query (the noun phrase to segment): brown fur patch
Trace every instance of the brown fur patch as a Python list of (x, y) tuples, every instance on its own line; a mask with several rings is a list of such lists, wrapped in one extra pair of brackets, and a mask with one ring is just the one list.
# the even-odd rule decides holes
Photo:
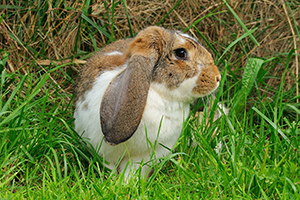
[(197, 93), (201, 95), (202, 96), (208, 95), (212, 91), (218, 86), (218, 82), (221, 80), (221, 76), (217, 67), (213, 64), (211, 65), (206, 65), (206, 66), (202, 68), (201, 72), (197, 81), (197, 85), (193, 90), (194, 93)]
[[(167, 88), (174, 89), (179, 87), (181, 83), (185, 80), (193, 77), (199, 74), (199, 67), (203, 66), (201, 73), (197, 82), (198, 86), (195, 87), (193, 91), (198, 94), (202, 96), (207, 95), (217, 87), (218, 80), (214, 76), (220, 77), (219, 72), (215, 65), (211, 55), (201, 44), (194, 40), (186, 37), (179, 35), (172, 35), (171, 44), (168, 49), (165, 49), (166, 57), (162, 56), (154, 73), (153, 77), (153, 81), (160, 83), (166, 83)], [(174, 51), (179, 48), (183, 48), (187, 50), (188, 56), (186, 60), (181, 60), (177, 59), (174, 55)], [(176, 37), (181, 37), (182, 40), (176, 39)]]
[[(101, 73), (102, 72), (106, 70), (111, 70), (117, 67), (121, 66), (125, 63), (127, 58), (125, 54), (128, 48), (128, 44), (132, 41), (131, 37), (130, 39), (120, 40), (107, 46), (103, 49), (93, 55), (81, 69), (79, 75), (77, 79), (77, 83), (75, 89), (75, 97), (74, 101), (75, 103), (80, 99), (78, 98), (83, 98), (84, 100), (84, 94), (92, 88), (96, 79)], [(114, 51), (118, 51), (124, 54), (125, 55), (114, 55), (108, 56), (104, 54), (112, 52)]]

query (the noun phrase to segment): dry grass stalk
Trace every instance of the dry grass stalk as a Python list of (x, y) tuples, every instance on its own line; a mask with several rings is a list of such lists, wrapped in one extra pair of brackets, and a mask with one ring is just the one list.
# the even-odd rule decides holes
[[(286, 8), (285, 3), (283, 0), (281, 0), (282, 5), (286, 15), (286, 17), (288, 21), (290, 28), (291, 31), (293, 36), (293, 40), (295, 52), (296, 56), (295, 54), (295, 63), (296, 67), (295, 71), (296, 79), (296, 95), (298, 96), (299, 94), (299, 88), (298, 83), (299, 79), (298, 75), (299, 77), (299, 69), (298, 54), (297, 41), (296, 43), (297, 37), (297, 36), (294, 31), (294, 29), (289, 16), (288, 12)], [(297, 97), (296, 101), (298, 104), (299, 100)]]

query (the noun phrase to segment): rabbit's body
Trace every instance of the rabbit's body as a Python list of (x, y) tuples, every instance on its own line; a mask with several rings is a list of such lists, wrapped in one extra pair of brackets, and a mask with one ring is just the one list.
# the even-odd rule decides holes
[[(106, 88), (110, 82), (123, 68), (116, 68), (116, 69), (109, 71), (103, 73), (103, 76), (98, 77), (93, 87), (85, 96), (85, 100), (81, 102), (78, 102), (76, 112), (74, 113), (76, 130), (79, 133), (84, 133), (83, 137), (88, 139), (88, 140), (95, 148), (100, 146), (99, 155), (104, 157), (110, 164), (109, 168), (113, 168), (125, 151), (130, 152), (130, 156), (131, 160), (136, 162), (137, 166), (144, 158), (144, 162), (148, 162), (150, 159), (146, 137), (145, 128), (147, 129), (148, 140), (154, 145), (158, 133), (160, 134), (157, 142), (156, 157), (159, 158), (168, 154), (170, 152), (165, 148), (158, 144), (161, 143), (170, 149), (173, 147), (180, 135), (182, 127), (182, 123), (187, 117), (189, 113), (189, 103), (185, 103), (171, 102), (163, 98), (150, 86), (147, 102), (141, 122), (138, 128), (132, 137), (123, 143), (113, 146), (102, 141), (103, 137), (99, 120), (100, 118), (100, 113), (99, 111), (103, 94), (104, 94)], [(119, 171), (123, 171), (129, 159), (128, 153), (125, 153), (118, 168)], [(149, 145), (150, 154), (152, 153), (151, 147)], [(160, 126), (160, 122), (162, 119), (161, 128)], [(94, 97), (96, 93), (98, 97)], [(83, 120), (76, 120), (80, 118)], [(128, 167), (127, 173), (130, 168)]]
[[(167, 155), (179, 138), (184, 120), (188, 117), (190, 103), (197, 98), (211, 93), (217, 88), (220, 80), (220, 75), (209, 53), (194, 39), (187, 35), (157, 27), (150, 27), (139, 33), (135, 38), (118, 41), (108, 46), (94, 55), (87, 63), (80, 73), (75, 95), (75, 130), (90, 142), (93, 147), (99, 151), (99, 155), (104, 157), (110, 163), (109, 168), (117, 167), (118, 171), (124, 171), (129, 160), (136, 170), (142, 160), (145, 164), (150, 161), (148, 166), (144, 164), (142, 171), (146, 176), (149, 172), (151, 167), (151, 157), (153, 150), (150, 144), (156, 144), (155, 157), (159, 158)], [(124, 175), (127, 176), (132, 168), (128, 167)]]

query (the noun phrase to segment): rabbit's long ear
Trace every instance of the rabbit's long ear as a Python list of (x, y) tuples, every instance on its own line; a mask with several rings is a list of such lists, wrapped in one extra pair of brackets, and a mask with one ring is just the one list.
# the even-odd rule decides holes
[(129, 139), (137, 129), (141, 121), (146, 103), (151, 80), (152, 78), (152, 72), (155, 65), (161, 55), (163, 48), (163, 29), (156, 27), (149, 27), (138, 34), (130, 44), (127, 54), (128, 55), (127, 64), (127, 68), (114, 78), (106, 90), (103, 97), (100, 109), (100, 118), (102, 131), (105, 137), (106, 142), (112, 145), (116, 145)]

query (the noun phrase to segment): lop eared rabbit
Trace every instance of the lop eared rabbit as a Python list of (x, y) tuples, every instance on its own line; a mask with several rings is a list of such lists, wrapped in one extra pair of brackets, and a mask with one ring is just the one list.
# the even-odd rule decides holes
[[(103, 157), (111, 164), (106, 166), (112, 170), (115, 166), (119, 172), (125, 171), (126, 178), (133, 169), (137, 169), (142, 161), (151, 163), (151, 153), (155, 152), (156, 158), (166, 156), (175, 144), (181, 133), (183, 122), (188, 116), (190, 109), (190, 104), (197, 98), (211, 94), (218, 87), (221, 77), (218, 69), (215, 65), (210, 53), (193, 37), (178, 31), (169, 30), (159, 27), (149, 27), (139, 32), (135, 38), (116, 41), (103, 49), (90, 58), (80, 72), (75, 92), (75, 130), (90, 142), (93, 147), (98, 150), (99, 155)], [(145, 177), (151, 171), (151, 165), (143, 165), (141, 171)], [(146, 137), (152, 144), (157, 143), (155, 150), (149, 148)]]

